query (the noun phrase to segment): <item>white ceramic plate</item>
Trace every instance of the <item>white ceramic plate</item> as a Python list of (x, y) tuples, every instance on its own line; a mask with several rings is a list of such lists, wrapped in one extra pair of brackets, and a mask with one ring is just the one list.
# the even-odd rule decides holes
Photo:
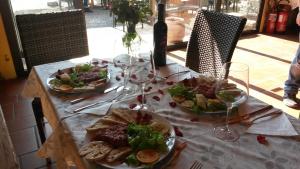
[[(104, 91), (105, 89), (106, 84), (108, 83), (110, 79), (110, 74), (108, 69), (107, 71), (107, 77), (104, 84), (98, 87), (93, 87), (86, 85), (82, 87), (78, 88), (73, 88), (72, 90), (68, 91), (61, 90), (56, 87), (50, 83), (51, 81), (52, 80), (56, 78), (57, 72), (54, 73), (47, 78), (47, 82), (46, 82), (48, 87), (52, 90), (61, 93), (80, 93), (92, 91)], [(66, 72), (73, 67), (69, 68), (66, 68), (61, 70), (62, 72)]]
[[(175, 132), (173, 127), (170, 123), (169, 121), (162, 117), (157, 114), (150, 112), (145, 112), (150, 115), (151, 115), (153, 120), (158, 121), (165, 124), (169, 127), (169, 135), (166, 142), (167, 146), (167, 152), (161, 155), (160, 158), (153, 166), (154, 169), (157, 168), (161, 168), (163, 165), (164, 164), (168, 162), (172, 156), (174, 147), (175, 147), (175, 141), (176, 137)], [(146, 167), (144, 166), (132, 167), (127, 165), (125, 162), (117, 164), (110, 164), (103, 162), (104, 163), (98, 162), (96, 163), (98, 164), (97, 168), (101, 168), (114, 169), (116, 168), (121, 169), (141, 169)], [(129, 110), (132, 111), (135, 113), (138, 111)], [(133, 114), (134, 118), (136, 115), (137, 114)], [(113, 107), (115, 107), (114, 105)], [(143, 111), (142, 113), (144, 113)]]

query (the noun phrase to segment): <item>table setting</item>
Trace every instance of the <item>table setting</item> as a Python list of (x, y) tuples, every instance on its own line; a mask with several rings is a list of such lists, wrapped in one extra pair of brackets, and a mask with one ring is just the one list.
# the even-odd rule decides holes
[[(121, 55), (111, 59), (96, 59), (84, 58), (76, 63), (69, 61), (65, 61), (36, 66), (32, 70), (23, 91), (23, 96), (41, 98), (44, 115), (53, 129), (51, 134), (38, 152), (39, 157), (52, 157), (57, 163), (58, 168), (67, 168), (70, 164), (80, 168), (92, 169), (101, 168), (169, 168), (179, 169), (186, 168), (275, 168), (297, 168), (300, 164), (298, 158), (300, 154), (299, 136), (300, 122), (280, 110), (249, 95), (249, 88), (248, 65), (232, 62), (224, 64), (223, 69), (218, 75), (208, 74), (200, 74), (168, 60), (166, 66), (156, 67), (150, 54), (138, 54), (132, 58), (128, 55)], [(78, 79), (79, 76), (73, 77), (74, 72), (80, 74), (80, 66), (89, 69), (82, 72), (95, 72), (100, 78), (100, 89), (89, 88), (71, 90), (65, 86), (59, 90), (50, 85), (48, 78), (60, 76), (60, 79)], [(145, 138), (134, 144), (136, 137)], [(67, 78), (65, 70), (72, 70)], [(118, 137), (125, 138), (125, 142), (117, 139)], [(247, 68), (243, 73), (241, 65)], [(117, 134), (116, 138), (108, 136)], [(99, 71), (98, 66), (106, 73)], [(156, 140), (149, 144), (148, 140)]]

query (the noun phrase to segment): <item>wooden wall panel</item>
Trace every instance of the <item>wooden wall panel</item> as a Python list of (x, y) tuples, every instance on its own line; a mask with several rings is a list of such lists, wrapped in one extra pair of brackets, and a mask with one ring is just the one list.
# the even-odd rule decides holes
[(5, 79), (11, 79), (16, 78), (16, 74), (13, 61), (12, 58), (11, 53), (7, 39), (2, 18), (0, 13), (0, 76)]

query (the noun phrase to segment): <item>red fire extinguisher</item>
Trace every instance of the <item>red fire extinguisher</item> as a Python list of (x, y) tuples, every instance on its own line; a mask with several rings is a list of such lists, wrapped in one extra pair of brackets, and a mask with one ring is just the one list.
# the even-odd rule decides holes
[(270, 13), (268, 17), (267, 25), (266, 28), (266, 32), (270, 34), (274, 33), (276, 22), (277, 18), (277, 14), (275, 13)]
[(278, 13), (278, 16), (276, 24), (276, 32), (281, 33), (285, 32), (286, 30), (287, 23), (289, 15), (290, 7), (291, 9), (290, 5), (282, 4), (280, 4), (280, 8), (278, 9), (280, 9)]

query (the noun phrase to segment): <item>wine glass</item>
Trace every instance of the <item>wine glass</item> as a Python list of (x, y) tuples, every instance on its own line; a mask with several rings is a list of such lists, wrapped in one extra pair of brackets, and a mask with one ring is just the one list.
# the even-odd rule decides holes
[(136, 106), (135, 110), (136, 109), (141, 110), (153, 111), (152, 107), (146, 103), (145, 94), (145, 86), (151, 82), (155, 77), (155, 68), (153, 59), (149, 53), (145, 53), (143, 54), (138, 54), (134, 66), (132, 66), (130, 78), (131, 83), (137, 84), (140, 87), (141, 91), (141, 96), (140, 105)]
[(130, 55), (126, 54), (118, 54), (113, 60), (114, 64), (116, 67), (120, 67), (122, 69), (123, 83), (122, 89), (123, 88), (122, 92), (122, 96), (125, 96), (131, 94), (132, 90), (128, 85), (128, 81), (130, 73), (130, 69), (133, 64), (134, 64), (135, 60), (135, 58)]
[(249, 92), (249, 69), (248, 65), (242, 63), (234, 62), (228, 62), (223, 65), (222, 70), (218, 77), (215, 90), (215, 94), (217, 98), (225, 103), (227, 107), (226, 122), (226, 126), (218, 126), (214, 128), (214, 135), (218, 138), (225, 141), (229, 141), (233, 142), (239, 139), (239, 135), (237, 131), (229, 127), (228, 122), (229, 117), (228, 117), (232, 110), (232, 108), (238, 106), (247, 100)]

